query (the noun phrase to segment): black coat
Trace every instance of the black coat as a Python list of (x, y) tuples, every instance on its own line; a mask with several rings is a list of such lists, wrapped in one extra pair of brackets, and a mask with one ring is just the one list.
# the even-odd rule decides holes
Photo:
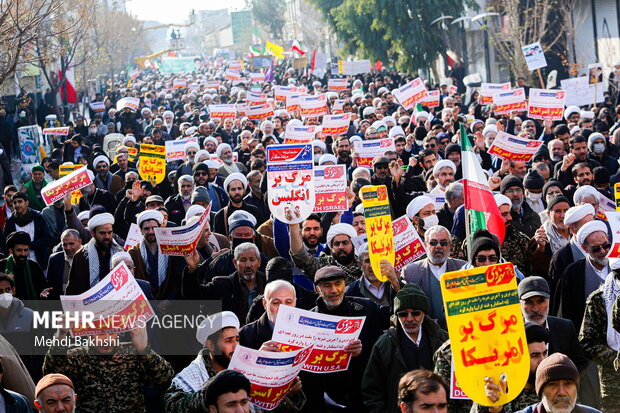
[(572, 321), (577, 331), (581, 330), (580, 329), (585, 311), (586, 302), (585, 285), (586, 257), (569, 265), (565, 270), (559, 283), (558, 284), (554, 295), (558, 309), (557, 316)]
[(47, 275), (48, 285), (53, 288), (52, 292), (50, 295), (51, 298), (58, 299), (60, 295), (64, 294), (62, 287), (63, 281), (63, 277), (65, 261), (64, 251), (53, 253), (49, 258), (47, 269)]
[(559, 302), (553, 294), (556, 290), (557, 286), (561, 279), (565, 269), (574, 262), (573, 254), (570, 243), (555, 252), (552, 256), (549, 266), (549, 270), (547, 280), (552, 293), (551, 302), (551, 314), (557, 314)]
[(262, 344), (271, 339), (273, 334), (273, 328), (270, 326), (266, 311), (259, 319), (242, 327), (239, 331), (240, 340), (239, 344), (243, 346), (258, 350)]
[[(296, 308), (307, 310), (309, 310), (315, 307), (318, 295), (313, 291), (308, 290), (302, 286), (292, 283), (296, 293)], [(263, 295), (258, 295), (254, 300), (245, 321), (248, 324), (257, 320), (266, 313), (262, 303)]]
[(571, 321), (566, 319), (549, 316), (547, 319), (550, 338), (548, 353), (550, 355), (554, 353), (562, 353), (569, 357), (574, 363), (580, 371), (584, 370), (588, 364), (588, 360), (585, 356), (581, 345), (578, 339), (578, 333)]
[(169, 197), (166, 201), (164, 205), (167, 209), (169, 213), (169, 220), (177, 223), (181, 223), (185, 219), (186, 211), (183, 205), (183, 202), (180, 194), (176, 194), (176, 195)]
[[(40, 212), (31, 209), (31, 214), (33, 215), (34, 231), (34, 238), (30, 245), (30, 249), (34, 251), (37, 261), (41, 266), (45, 266), (47, 264), (53, 245), (53, 238), (49, 227), (45, 219)], [(13, 215), (7, 219), (4, 230), (5, 237), (16, 231), (15, 215)]]
[(91, 196), (86, 197), (82, 197), (79, 202), (79, 208), (80, 212), (90, 210), (93, 205), (102, 205), (110, 214), (114, 214), (116, 207), (116, 202), (114, 196), (108, 191), (98, 188), (96, 188), (94, 192)]

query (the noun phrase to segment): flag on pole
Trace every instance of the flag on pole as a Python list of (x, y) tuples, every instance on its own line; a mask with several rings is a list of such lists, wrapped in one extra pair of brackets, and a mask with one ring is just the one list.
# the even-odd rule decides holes
[(303, 56), (307, 53), (301, 49), (301, 47), (300, 43), (296, 40), (294, 40), (291, 47), (291, 51), (297, 52), (300, 56)]
[(249, 47), (250, 51), (250, 55), (253, 56), (259, 56), (262, 54), (260, 48), (253, 45), (252, 45), (250, 46)]
[(283, 47), (267, 41), (265, 44), (266, 51), (279, 58), (280, 59), (284, 59), (284, 49)]
[(468, 235), (469, 251), (471, 251), (471, 236), (479, 229), (486, 229), (497, 236), (502, 244), (505, 236), (505, 226), (493, 195), (488, 185), (486, 176), (483, 171), (480, 162), (477, 158), (463, 124), (460, 125), (461, 156), (463, 168), (464, 202), (465, 213), (468, 214), (469, 222)]
[(138, 67), (136, 67), (130, 72), (129, 77), (130, 75), (130, 79), (135, 80), (139, 75), (139, 71)]
[(271, 60), (270, 66), (265, 76), (265, 82), (273, 82), (274, 80), (274, 68), (273, 57)]
[(314, 50), (313, 51), (311, 62), (311, 73), (315, 73), (314, 72), (316, 68), (316, 56), (317, 52), (318, 51)]

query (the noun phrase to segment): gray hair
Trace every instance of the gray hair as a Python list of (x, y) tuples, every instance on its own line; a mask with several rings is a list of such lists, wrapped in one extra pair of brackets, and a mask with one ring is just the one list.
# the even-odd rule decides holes
[(63, 231), (60, 237), (61, 240), (65, 239), (67, 237), (71, 236), (77, 239), (80, 239), (80, 236), (78, 231), (70, 228)]
[(424, 236), (424, 240), (425, 242), (429, 242), (432, 236), (443, 231), (447, 233), (449, 239), (451, 235), (451, 234), (449, 230), (445, 227), (441, 225), (435, 225), (430, 228), (425, 232)]
[(245, 252), (248, 251), (253, 251), (258, 259), (260, 256), (260, 252), (258, 248), (254, 243), (250, 242), (244, 242), (237, 246), (234, 250), (234, 259), (236, 260), (238, 259), (240, 254)]
[(194, 184), (194, 180), (192, 176), (187, 174), (180, 176), (178, 180), (178, 185), (180, 189), (180, 187), (182, 182), (188, 182), (192, 183), (192, 185)]
[(356, 167), (352, 173), (352, 181), (360, 177), (365, 177), (359, 175), (367, 175), (369, 178), (371, 175), (371, 173), (369, 169), (364, 167)]
[(258, 170), (251, 170), (246, 176), (246, 177), (248, 180), (256, 175), (258, 175), (262, 177), (262, 173)]
[(287, 281), (283, 280), (275, 280), (268, 283), (265, 288), (264, 293), (264, 297), (266, 301), (270, 301), (269, 300), (272, 294), (276, 291), (281, 288), (287, 288), (293, 293), (293, 297), (296, 298), (296, 293), (295, 289), (293, 285)]
[(356, 250), (356, 254), (359, 258), (360, 257), (364, 254), (369, 254), (369, 247), (367, 242), (363, 244)]
[(125, 181), (127, 181), (128, 177), (131, 175), (135, 175), (136, 179), (139, 179), (139, 174), (137, 172), (133, 171), (128, 171), (125, 175)]
[(464, 186), (462, 183), (458, 182), (452, 182), (446, 187), (445, 196), (445, 200), (448, 201), (452, 198), (460, 198), (464, 196)]

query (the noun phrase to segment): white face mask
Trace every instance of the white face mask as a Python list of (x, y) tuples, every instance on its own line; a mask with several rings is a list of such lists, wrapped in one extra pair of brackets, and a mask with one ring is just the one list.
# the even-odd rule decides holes
[(594, 144), (592, 149), (595, 154), (601, 154), (604, 152), (605, 148), (605, 144), (603, 143), (596, 143)]
[(541, 200), (542, 198), (542, 193), (537, 193), (539, 194), (527, 192), (527, 199), (533, 202), (537, 202)]
[(425, 231), (429, 230), (432, 226), (438, 225), (439, 221), (438, 216), (434, 214), (423, 218), (424, 224), (423, 228)]
[(4, 294), (0, 294), (0, 308), (6, 309), (6, 308), (10, 307), (11, 304), (13, 299), (13, 295), (10, 293), (2, 293)]
[(314, 154), (313, 159), (314, 157), (314, 163), (317, 164), (318, 164), (319, 160), (322, 155), (320, 154)]

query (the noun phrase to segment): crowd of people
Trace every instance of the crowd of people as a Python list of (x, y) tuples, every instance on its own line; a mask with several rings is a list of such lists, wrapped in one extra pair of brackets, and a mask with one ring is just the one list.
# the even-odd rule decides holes
[[(347, 371), (323, 374), (302, 371), (291, 385), (277, 412), (596, 412), (620, 412), (620, 262), (608, 259), (615, 239), (601, 206), (607, 200), (614, 202), (613, 185), (620, 181), (620, 109), (607, 102), (591, 109), (568, 106), (559, 122), (529, 119), (526, 111), (497, 116), (476, 90), (467, 94), (459, 80), (426, 87), (440, 90), (439, 106), (405, 109), (391, 92), (414, 78), (383, 70), (349, 77), (346, 90), (328, 91), (327, 81), (281, 65), (273, 81), (227, 80), (227, 62), (213, 61), (194, 73), (173, 75), (147, 71), (127, 82), (110, 83), (106, 92), (92, 97), (92, 102), (104, 102), (105, 110), (74, 116), (68, 137), (54, 137), (52, 153), (31, 170), (27, 183), (5, 185), (0, 210), (0, 289), (1, 407), (8, 412), (73, 412), (196, 412), (261, 411), (250, 402), (250, 380), (228, 366), (238, 345), (266, 351), (281, 351), (272, 337), (280, 305), (341, 317), (366, 316), (360, 337), (344, 349), (352, 358)], [(504, 405), (491, 407), (451, 397), (452, 357), (440, 282), (443, 273), (506, 262), (513, 263), (520, 280), (518, 290), (530, 358), (529, 379), (517, 398)], [(215, 300), (222, 308), (190, 334), (197, 340), (196, 355), (172, 351), (146, 329), (96, 335), (106, 344), (64, 347), (56, 341), (40, 356), (19, 355), (18, 334), (32, 332), (32, 312), (27, 303), (83, 293), (101, 281), (118, 263), (125, 263), (156, 310), (164, 313), (182, 300)], [(292, 126), (317, 125), (312, 145), (315, 165), (347, 165), (347, 211), (310, 214), (301, 224), (287, 224), (274, 218), (269, 207), (265, 148), (283, 143)], [(381, 261), (379, 278), (372, 268), (368, 243), (354, 246), (353, 239), (367, 232), (360, 191), (366, 185), (386, 185), (393, 220), (406, 215), (424, 244), (427, 254), (397, 272), (388, 260)], [(503, 241), (486, 229), (470, 234), (466, 228), (461, 143), (466, 138), (485, 172), (506, 230)], [(346, 132), (335, 137), (321, 131), (322, 117), (303, 117), (274, 96), (275, 86), (291, 86), (308, 95), (326, 94), (328, 113), (349, 113), (352, 119)], [(139, 174), (140, 145), (195, 138), (184, 146), (185, 159), (167, 163), (164, 181), (155, 184)], [(184, 257), (161, 255), (154, 230), (195, 223), (207, 212), (208, 221), (195, 249)], [(80, 190), (79, 202), (71, 194), (47, 206), (40, 192), (59, 178), (62, 164), (86, 164), (93, 183)], [(529, 162), (503, 160), (487, 152), (499, 131), (544, 143)], [(209, 104), (246, 104), (249, 92), (266, 93), (274, 114), (258, 121), (243, 115), (221, 119), (210, 116)], [(395, 148), (373, 159), (371, 168), (359, 166), (354, 142), (391, 138)], [(499, 399), (502, 388), (489, 377), (484, 386), (490, 406)], [(113, 132), (124, 136), (111, 157), (103, 138)], [(138, 225), (141, 239), (127, 250), (123, 249), (132, 224)], [(139, 98), (139, 108), (116, 108), (124, 97)], [(57, 340), (68, 337), (67, 329), (52, 332)], [(173, 88), (174, 80), (186, 80), (182, 88)], [(435, 195), (443, 195), (445, 202), (437, 206)], [(529, 89), (524, 78), (517, 85)]]

